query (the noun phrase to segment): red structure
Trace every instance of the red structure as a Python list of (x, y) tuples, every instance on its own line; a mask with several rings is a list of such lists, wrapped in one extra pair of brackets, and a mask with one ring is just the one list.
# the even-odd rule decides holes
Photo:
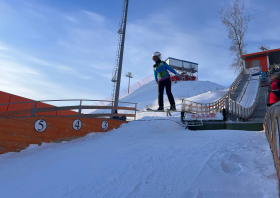
[[(19, 110), (30, 109), (34, 107), (34, 100), (33, 100), (19, 96), (1, 91), (0, 90), (0, 108), (0, 112), (5, 112)], [(77, 115), (78, 113), (74, 111), (66, 110), (64, 111), (47, 112), (41, 113), (36, 114), (39, 115), (53, 115), (60, 116)], [(37, 108), (50, 107), (55, 107), (55, 106), (40, 102), (37, 102), (36, 106)], [(7, 104), (9, 103), (20, 103), (22, 104)], [(22, 114), (19, 116), (25, 116), (29, 114), (27, 114)], [(29, 102), (27, 103), (22, 103), (23, 102)], [(1, 105), (1, 104), (5, 104), (3, 105)]]
[[(196, 79), (196, 77), (195, 76), (191, 76), (180, 74), (180, 76), (184, 79), (181, 81), (195, 81)], [(176, 76), (172, 76), (171, 79), (171, 81), (180, 81), (180, 79)]]
[[(82, 114), (82, 109), (112, 109), (112, 106), (104, 106), (82, 105), (82, 100), (80, 100), (80, 105), (73, 106), (66, 106), (58, 107), (37, 101), (0, 91), (0, 155), (9, 152), (17, 152), (26, 148), (31, 144), (36, 144), (40, 145), (44, 142), (47, 143), (54, 142), (69, 141), (84, 136), (89, 133), (96, 132), (106, 132), (115, 128), (119, 128), (121, 124), (128, 123), (126, 119), (118, 120), (109, 118), (121, 116), (135, 117), (137, 113), (131, 114), (108, 114), (104, 113), (98, 114)], [(136, 104), (135, 107), (114, 107), (115, 110), (136, 111)], [(78, 112), (73, 111), (75, 108)]]
[(280, 66), (280, 48), (276, 49), (270, 50), (265, 51), (248, 54), (242, 55), (244, 67), (245, 71), (247, 71), (251, 68), (256, 68), (261, 67), (263, 72), (265, 72), (269, 69), (271, 69), (275, 68), (276, 65)]

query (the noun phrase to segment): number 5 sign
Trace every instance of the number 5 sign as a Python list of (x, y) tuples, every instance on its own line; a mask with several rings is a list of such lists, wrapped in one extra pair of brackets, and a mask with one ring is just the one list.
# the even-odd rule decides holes
[(46, 127), (47, 129), (47, 124), (45, 120), (41, 119), (40, 119), (35, 122), (34, 127), (37, 132), (41, 132), (45, 131)]

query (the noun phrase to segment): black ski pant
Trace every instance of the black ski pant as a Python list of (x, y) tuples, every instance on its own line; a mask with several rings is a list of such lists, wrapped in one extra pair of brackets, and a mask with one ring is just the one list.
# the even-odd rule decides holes
[(168, 99), (171, 106), (175, 105), (174, 97), (173, 96), (171, 92), (171, 81), (172, 80), (168, 79), (163, 81), (158, 81), (158, 105), (162, 107), (164, 106), (163, 103), (163, 98), (164, 88), (165, 86), (167, 97), (168, 95)]

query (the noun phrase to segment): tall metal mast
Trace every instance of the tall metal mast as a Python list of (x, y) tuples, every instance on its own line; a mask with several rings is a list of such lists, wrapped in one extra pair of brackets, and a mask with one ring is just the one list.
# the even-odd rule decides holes
[(114, 99), (114, 105), (115, 107), (118, 106), (119, 94), (121, 80), (122, 64), (123, 60), (124, 44), (125, 40), (126, 24), (127, 18), (128, 4), (129, 0), (124, 0), (122, 13), (122, 17), (120, 22), (119, 25), (118, 34), (119, 32), (119, 40), (117, 49), (117, 53), (116, 58), (115, 67), (113, 70), (112, 79), (111, 81), (113, 82), (112, 95), (112, 99)]

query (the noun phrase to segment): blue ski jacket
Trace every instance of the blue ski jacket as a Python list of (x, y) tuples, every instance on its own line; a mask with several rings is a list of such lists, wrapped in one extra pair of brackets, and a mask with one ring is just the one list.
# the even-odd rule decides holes
[(170, 76), (167, 70), (168, 70), (176, 75), (178, 75), (178, 73), (164, 61), (159, 62), (161, 63), (156, 63), (153, 67), (155, 80), (156, 82), (161, 81), (163, 81), (170, 78)]

